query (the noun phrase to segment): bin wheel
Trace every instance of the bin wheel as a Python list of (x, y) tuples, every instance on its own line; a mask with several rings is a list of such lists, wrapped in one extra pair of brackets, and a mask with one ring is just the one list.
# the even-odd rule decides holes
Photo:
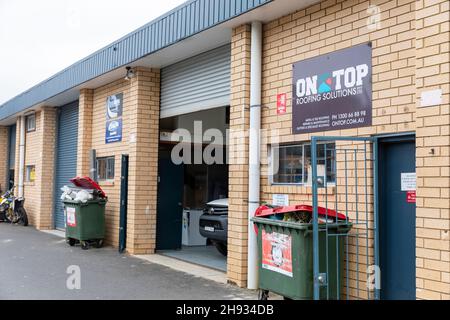
[(269, 292), (268, 290), (264, 290), (260, 289), (258, 292), (258, 300), (262, 300), (263, 301), (268, 300), (269, 296)]
[(96, 248), (100, 248), (103, 247), (104, 242), (103, 239), (98, 239), (100, 240), (96, 240), (95, 245)]
[(72, 238), (67, 239), (67, 243), (72, 247), (75, 246), (76, 242), (76, 240)]
[(81, 248), (84, 250), (88, 250), (90, 247), (89, 242), (87, 241), (81, 241), (80, 244), (81, 244)]

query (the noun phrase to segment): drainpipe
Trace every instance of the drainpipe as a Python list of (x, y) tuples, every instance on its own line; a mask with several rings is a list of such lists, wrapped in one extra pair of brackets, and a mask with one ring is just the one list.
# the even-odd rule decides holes
[(25, 156), (25, 116), (21, 116), (20, 119), (20, 132), (19, 153), (19, 174), (18, 179), (19, 177), (18, 186), (18, 197), (23, 197), (24, 195), (24, 178)]
[(253, 228), (253, 224), (250, 220), (253, 216), (260, 203), (260, 137), (261, 115), (261, 79), (262, 75), (261, 71), (262, 59), (262, 26), (261, 22), (253, 22), (251, 30), (251, 64), (250, 87), (250, 110), (249, 155), (249, 184), (248, 225), (248, 268), (247, 279), (248, 289), (258, 289), (258, 268), (257, 264), (258, 258), (257, 238)]

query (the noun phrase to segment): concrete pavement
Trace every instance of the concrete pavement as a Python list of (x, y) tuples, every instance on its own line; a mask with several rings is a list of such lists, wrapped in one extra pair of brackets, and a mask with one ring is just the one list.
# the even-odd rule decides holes
[[(64, 240), (54, 235), (37, 231), (31, 227), (12, 226), (8, 224), (0, 223), (0, 300), (11, 299), (56, 299), (71, 300), (86, 299), (90, 300), (97, 299), (151, 299), (196, 300), (219, 299), (223, 300), (256, 299), (256, 292), (246, 290), (197, 277), (137, 258), (119, 254), (116, 249), (110, 248), (83, 250), (79, 247), (69, 247)], [(76, 287), (77, 281), (77, 270), (80, 271), (80, 281), (81, 289), (68, 290), (67, 281)]]

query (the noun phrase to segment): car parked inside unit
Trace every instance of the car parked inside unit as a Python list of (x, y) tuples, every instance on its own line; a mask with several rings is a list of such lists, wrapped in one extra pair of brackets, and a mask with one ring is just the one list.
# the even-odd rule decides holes
[(204, 214), (200, 218), (199, 224), (199, 228), (200, 234), (204, 237), (208, 238), (215, 246), (219, 252), (225, 256), (227, 255), (228, 212), (228, 198), (225, 198), (212, 201), (206, 204), (206, 208), (204, 210)]

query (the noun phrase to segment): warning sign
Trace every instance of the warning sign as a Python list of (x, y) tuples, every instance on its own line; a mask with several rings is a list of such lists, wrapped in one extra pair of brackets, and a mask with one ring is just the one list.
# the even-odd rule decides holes
[(268, 234), (264, 229), (262, 232), (262, 268), (269, 270), (291, 277), (293, 277), (292, 260), (292, 240), (291, 236), (274, 232)]
[(416, 191), (407, 191), (407, 203), (416, 203)]
[(278, 94), (277, 97), (277, 113), (278, 115), (287, 113), (286, 112), (287, 100), (287, 94), (285, 93), (281, 94)]
[(66, 208), (67, 226), (74, 227), (76, 227), (76, 219), (75, 208), (69, 208), (71, 207), (67, 208)]

